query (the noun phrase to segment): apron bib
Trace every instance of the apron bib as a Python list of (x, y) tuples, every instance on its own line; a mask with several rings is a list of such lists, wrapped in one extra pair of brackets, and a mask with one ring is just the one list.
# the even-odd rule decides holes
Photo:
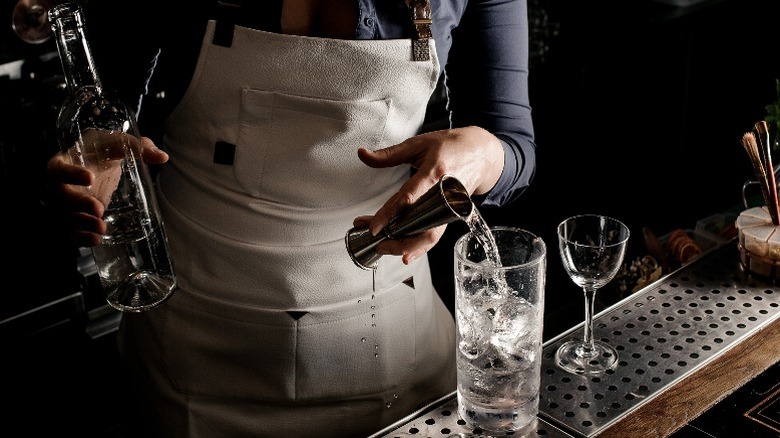
[(208, 25), (196, 70), (185, 97), (170, 117), (164, 141), (171, 158), (159, 175), (159, 195), (180, 287), (164, 305), (145, 313), (123, 316), (119, 345), (125, 358), (149, 380), (155, 412), (171, 436), (365, 436), (406, 415), (419, 406), (454, 390), (454, 322), (432, 286), (426, 257), (406, 267), (398, 257), (383, 257), (375, 273), (356, 267), (345, 250), (344, 237), (355, 216), (374, 213), (409, 176), (409, 166), (373, 170), (357, 159), (357, 147), (379, 149), (402, 141), (418, 132), (440, 71), (431, 39), (429, 61), (412, 61), (411, 40), (342, 40), (277, 34), (236, 26), (229, 46), (213, 43), (218, 23), (211, 21)]

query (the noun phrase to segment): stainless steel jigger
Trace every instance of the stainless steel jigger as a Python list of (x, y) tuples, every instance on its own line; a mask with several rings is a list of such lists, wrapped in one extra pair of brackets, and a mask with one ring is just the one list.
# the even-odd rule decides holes
[(372, 236), (368, 228), (353, 228), (348, 231), (345, 238), (347, 250), (355, 264), (362, 269), (369, 270), (375, 269), (378, 261), (382, 256), (375, 251), (376, 245), (387, 239), (397, 239), (416, 234), (435, 227), (458, 220), (467, 220), (473, 210), (473, 204), (466, 189), (454, 176), (444, 175), (437, 184), (430, 189), (404, 211), (389, 222), (378, 235)]

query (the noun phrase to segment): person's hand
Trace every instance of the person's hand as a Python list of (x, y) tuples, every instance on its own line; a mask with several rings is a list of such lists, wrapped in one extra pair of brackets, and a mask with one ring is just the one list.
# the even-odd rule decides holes
[(121, 161), (124, 157), (123, 147), (141, 147), (143, 161), (148, 164), (162, 164), (168, 160), (168, 154), (157, 148), (149, 138), (143, 137), (139, 145), (135, 138), (125, 134), (121, 136), (107, 136), (97, 131), (83, 133), (83, 142), (101, 143), (101, 148), (85, 148), (94, 151), (99, 151), (100, 157), (86, 155), (85, 161), (92, 163), (103, 163), (98, 167), (85, 167), (79, 164), (73, 164), (69, 156), (63, 152), (57, 154), (50, 159), (47, 166), (48, 189), (47, 196), (49, 205), (60, 215), (60, 221), (70, 242), (77, 246), (91, 247), (100, 244), (102, 236), (108, 228), (102, 218), (111, 196), (118, 182)]
[[(479, 127), (467, 127), (430, 132), (412, 137), (401, 143), (379, 150), (371, 151), (361, 147), (358, 151), (359, 158), (370, 167), (381, 168), (410, 163), (417, 171), (373, 216), (359, 216), (352, 222), (355, 227), (368, 227), (373, 235), (378, 234), (392, 218), (396, 216), (438, 182), (444, 174), (452, 175), (462, 183), (470, 195), (487, 193), (497, 182), (503, 170), (504, 154), (502, 145), (494, 135)], [(419, 234), (397, 240), (387, 239), (376, 246), (377, 253), (401, 256), (406, 265), (428, 251), (438, 242), (444, 232), (446, 224)]]

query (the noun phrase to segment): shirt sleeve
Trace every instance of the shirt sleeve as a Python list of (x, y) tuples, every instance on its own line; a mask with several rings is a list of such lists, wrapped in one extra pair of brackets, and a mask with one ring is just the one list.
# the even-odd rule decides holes
[(505, 162), (503, 171), (495, 186), (485, 195), (473, 197), (476, 205), (489, 207), (505, 205), (517, 199), (534, 178), (536, 166), (536, 149), (528, 90), (529, 54), (527, 0), (470, 0), (467, 5), (460, 23), (452, 32), (451, 46), (444, 69), (448, 100), (447, 107), (452, 127), (480, 126), (494, 134), (502, 143), (505, 153)]

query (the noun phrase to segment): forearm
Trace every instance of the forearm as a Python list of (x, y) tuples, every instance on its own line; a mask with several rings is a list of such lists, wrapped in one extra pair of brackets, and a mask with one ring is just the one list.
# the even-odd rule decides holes
[(536, 164), (534, 134), (528, 92), (528, 26), (525, 0), (511, 1), (482, 0), (470, 2), (460, 26), (453, 33), (453, 44), (445, 71), (448, 96), (448, 108), (452, 127), (479, 126), (493, 134), (502, 144), (504, 151), (503, 170), (493, 189), (484, 195), (473, 198), (479, 205), (490, 206), (504, 205), (516, 199), (530, 183), (535, 173)]

